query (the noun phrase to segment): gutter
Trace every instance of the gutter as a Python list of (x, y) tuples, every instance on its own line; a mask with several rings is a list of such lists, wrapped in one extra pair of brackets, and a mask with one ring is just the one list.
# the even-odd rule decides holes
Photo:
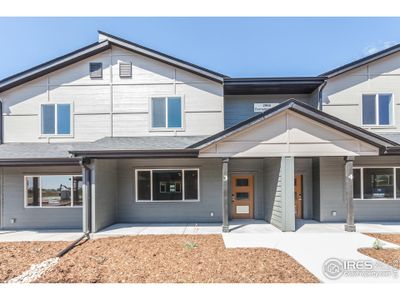
[(78, 150), (74, 151), (69, 151), (73, 156), (78, 157), (84, 157), (92, 159), (111, 158), (119, 159), (128, 158), (197, 158), (199, 150), (195, 149), (179, 149), (177, 150), (102, 150), (87, 150), (82, 151)]

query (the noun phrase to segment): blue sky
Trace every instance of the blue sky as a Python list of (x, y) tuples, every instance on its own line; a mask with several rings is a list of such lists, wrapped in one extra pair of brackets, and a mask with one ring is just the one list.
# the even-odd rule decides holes
[(290, 76), (301, 76), (316, 75), (394, 44), (400, 42), (400, 18), (271, 18), (235, 18), (231, 17), (211, 18), (155, 18), (139, 17), (125, 18), (119, 17), (97, 18), (65, 18), (0, 18), (0, 36), (2, 41), (0, 49), (0, 79), (11, 75), (94, 42), (97, 40), (97, 29), (102, 30), (154, 49), (233, 77)]

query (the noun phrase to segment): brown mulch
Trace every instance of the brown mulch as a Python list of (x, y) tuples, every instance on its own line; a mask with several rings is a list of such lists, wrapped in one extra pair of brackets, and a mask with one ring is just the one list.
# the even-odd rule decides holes
[(36, 264), (52, 257), (56, 256), (58, 252), (65, 248), (69, 244), (66, 242), (0, 242), (0, 282), (4, 282), (19, 275), (30, 268), (31, 264)]
[(386, 241), (391, 243), (400, 245), (400, 234), (394, 234), (372, 233), (367, 233), (365, 234), (374, 238), (377, 238), (381, 240)]
[(357, 250), (363, 254), (378, 260), (391, 266), (395, 268), (400, 269), (400, 249), (382, 249), (378, 250), (371, 248), (362, 248)]
[(122, 282), (139, 283), (284, 283), (314, 283), (320, 281), (287, 254), (278, 250), (254, 248), (240, 249), (226, 249), (221, 235), (142, 235), (90, 240), (76, 247), (63, 257), (55, 268), (45, 274), (39, 281), (43, 282), (72, 283), (118, 283)]
[[(382, 249), (378, 250), (371, 248), (362, 248), (357, 250), (363, 254), (383, 262), (395, 268), (400, 269), (400, 248), (394, 249)], [(394, 234), (372, 233), (366, 233), (366, 235), (376, 238), (380, 240), (400, 245), (400, 234)]]

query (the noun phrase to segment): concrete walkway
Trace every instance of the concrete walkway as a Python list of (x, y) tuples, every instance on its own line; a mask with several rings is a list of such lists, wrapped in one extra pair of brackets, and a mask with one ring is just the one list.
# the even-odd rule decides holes
[(73, 241), (79, 238), (83, 233), (79, 230), (70, 230), (66, 231), (62, 230), (20, 230), (16, 231), (0, 231), (0, 242), (13, 242), (36, 241)]
[[(281, 233), (259, 234), (223, 234), (224, 243), (227, 248), (258, 247), (271, 248), (275, 248), (285, 252), (291, 256), (317, 277), (322, 282), (378, 282), (385, 283), (393, 282), (400, 283), (399, 277), (395, 278), (391, 276), (373, 278), (353, 277), (349, 277), (343, 276), (334, 280), (329, 279), (324, 275), (323, 270), (324, 263), (329, 259), (334, 258), (345, 260), (371, 260), (376, 261), (358, 252), (357, 248), (372, 247), (375, 239), (360, 233), (335, 232), (337, 233), (305, 233), (297, 232)], [(384, 248), (399, 248), (399, 246), (385, 242)], [(390, 267), (390, 271), (395, 275), (399, 272), (395, 269)]]

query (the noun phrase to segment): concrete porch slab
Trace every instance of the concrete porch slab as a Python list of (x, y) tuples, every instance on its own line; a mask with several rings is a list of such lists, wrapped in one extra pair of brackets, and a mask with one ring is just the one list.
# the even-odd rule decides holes
[[(345, 223), (322, 223), (312, 220), (296, 220), (296, 233), (330, 233), (334, 232), (338, 233), (340, 232), (344, 232)], [(400, 222), (359, 222), (355, 223), (357, 232), (366, 233), (400, 233)]]

